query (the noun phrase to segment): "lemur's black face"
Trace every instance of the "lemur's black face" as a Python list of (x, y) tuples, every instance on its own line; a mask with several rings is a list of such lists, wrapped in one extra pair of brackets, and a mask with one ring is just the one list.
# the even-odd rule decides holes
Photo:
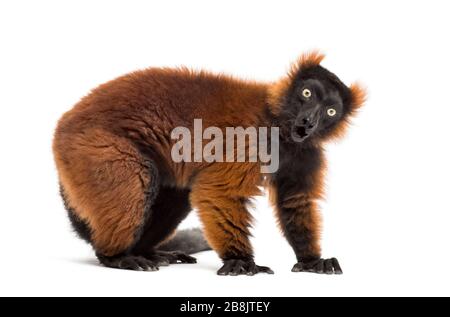
[(291, 130), (285, 134), (289, 134), (292, 141), (299, 143), (303, 142), (308, 139), (311, 140), (319, 138), (322, 139), (329, 135), (339, 124), (348, 113), (350, 90), (336, 76), (320, 66), (317, 66), (299, 74), (292, 84), (285, 100), (284, 113), (290, 118), (285, 122), (289, 124), (284, 128)]

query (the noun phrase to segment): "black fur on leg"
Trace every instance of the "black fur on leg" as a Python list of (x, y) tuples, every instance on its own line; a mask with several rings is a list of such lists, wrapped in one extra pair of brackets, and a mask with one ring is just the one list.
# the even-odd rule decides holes
[(130, 251), (130, 253), (138, 255), (150, 253), (154, 251), (160, 243), (169, 237), (175, 230), (179, 224), (188, 214), (192, 210), (189, 201), (189, 190), (171, 187), (164, 187), (160, 187), (159, 192), (151, 208), (151, 213), (142, 229), (142, 235), (135, 245)]
[(69, 219), (74, 230), (79, 237), (89, 243), (91, 243), (91, 234), (92, 236), (91, 230), (88, 224), (83, 220), (78, 217), (73, 208), (70, 207), (66, 197), (65, 194), (64, 189), (62, 185), (60, 185), (60, 194), (62, 198), (64, 205), (65, 209), (67, 210)]

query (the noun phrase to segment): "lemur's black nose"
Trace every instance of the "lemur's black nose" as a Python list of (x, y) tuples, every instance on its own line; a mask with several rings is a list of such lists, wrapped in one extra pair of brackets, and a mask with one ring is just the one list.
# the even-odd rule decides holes
[(306, 117), (301, 120), (301, 124), (298, 126), (302, 126), (306, 128), (307, 129), (313, 129), (316, 125), (317, 124), (316, 120), (312, 117)]

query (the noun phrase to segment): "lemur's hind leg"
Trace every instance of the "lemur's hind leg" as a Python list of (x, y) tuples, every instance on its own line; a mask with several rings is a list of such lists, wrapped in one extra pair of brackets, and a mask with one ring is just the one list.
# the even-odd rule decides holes
[(180, 250), (172, 251), (165, 251), (159, 250), (157, 246), (168, 239), (175, 231), (181, 221), (188, 215), (191, 210), (189, 199), (190, 190), (171, 187), (161, 187), (152, 207), (152, 211), (151, 215), (147, 220), (143, 228), (143, 232), (139, 240), (131, 251), (132, 254), (143, 257), (160, 265), (167, 265), (173, 263), (196, 263), (196, 259), (186, 254)]
[(154, 163), (142, 156), (132, 143), (125, 139), (102, 130), (90, 130), (79, 134), (60, 137), (55, 142), (55, 156), (66, 203), (71, 217), (76, 230), (83, 229), (83, 235), (93, 246), (100, 262), (109, 267), (128, 269), (144, 269), (157, 270), (158, 264), (142, 257), (134, 255), (130, 252), (139, 240), (147, 219), (151, 216), (153, 204), (159, 190), (158, 171)]

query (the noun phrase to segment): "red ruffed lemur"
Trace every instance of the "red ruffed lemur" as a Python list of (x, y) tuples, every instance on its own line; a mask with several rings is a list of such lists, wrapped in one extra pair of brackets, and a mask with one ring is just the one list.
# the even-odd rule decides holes
[[(356, 83), (348, 87), (331, 72), (319, 65), (324, 56), (314, 51), (301, 56), (286, 77), (274, 83), (262, 83), (239, 80), (228, 76), (180, 69), (150, 68), (125, 75), (96, 88), (60, 119), (54, 136), (53, 147), (62, 196), (72, 224), (79, 236), (92, 245), (100, 262), (108, 267), (137, 270), (157, 270), (159, 266), (175, 263), (195, 263), (196, 259), (187, 254), (213, 248), (225, 263), (218, 271), (219, 275), (255, 274), (260, 272), (273, 273), (269, 268), (255, 264), (249, 237), (252, 218), (246, 206), (250, 198), (261, 193), (260, 186), (268, 188), (281, 229), (294, 251), (297, 259), (292, 272), (343, 273), (336, 258), (322, 260), (319, 242), (321, 221), (316, 201), (321, 198), (325, 164), (323, 150), (324, 142), (342, 135), (349, 118), (364, 103), (365, 93)], [(203, 128), (217, 127), (225, 131), (225, 127), (279, 127), (279, 169), (272, 174), (262, 174), (260, 169), (261, 162), (175, 162), (170, 155), (176, 141), (170, 136), (174, 127), (185, 127), (193, 131), (194, 119), (202, 119)], [(178, 225), (191, 211), (192, 207), (196, 208), (202, 223), (206, 242), (198, 229), (174, 233)]]

